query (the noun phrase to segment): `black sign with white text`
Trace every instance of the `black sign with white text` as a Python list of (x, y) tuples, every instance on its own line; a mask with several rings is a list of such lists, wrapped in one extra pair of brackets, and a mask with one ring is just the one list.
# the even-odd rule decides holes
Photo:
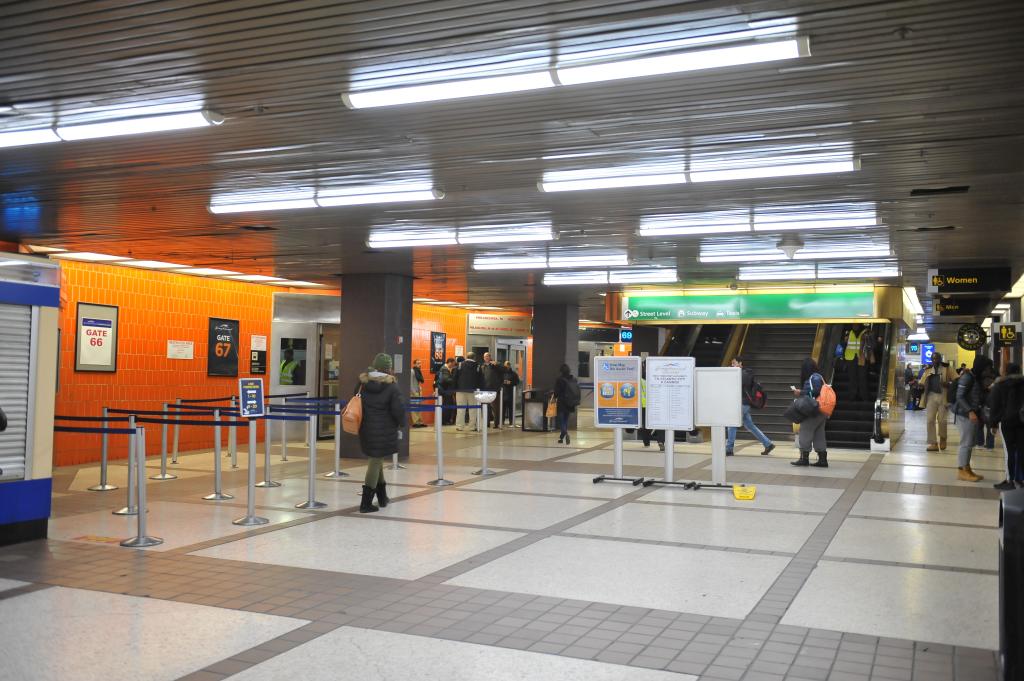
[(941, 268), (928, 270), (928, 283), (927, 290), (931, 293), (970, 293), (993, 292), (1008, 292), (1011, 287), (1011, 276), (1010, 267), (970, 268)]
[(239, 321), (216, 318), (209, 318), (208, 345), (208, 376), (229, 376), (234, 377), (238, 375), (238, 355)]

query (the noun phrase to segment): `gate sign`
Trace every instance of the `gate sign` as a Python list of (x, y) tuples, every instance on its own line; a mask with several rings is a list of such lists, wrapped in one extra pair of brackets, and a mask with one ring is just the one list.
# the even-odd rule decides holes
[(621, 357), (595, 356), (594, 361), (595, 426), (605, 428), (636, 428), (641, 426), (640, 384), (641, 374), (640, 357)]
[(76, 339), (74, 347), (75, 353), (75, 371), (115, 372), (117, 367), (118, 321), (119, 309), (114, 306), (86, 303), (79, 303), (77, 309), (77, 318)]
[(1022, 328), (1022, 324), (1018, 322), (1016, 323), (1002, 323), (997, 325), (993, 332), (997, 348), (1011, 347), (1021, 347)]
[(619, 332), (619, 343), (631, 343), (633, 340), (633, 335), (634, 333), (632, 329), (622, 328)]
[(239, 324), (238, 320), (232, 320), (216, 318), (209, 318), (207, 361), (207, 372), (209, 376), (229, 376), (233, 377), (238, 375), (238, 356)]
[(935, 346), (933, 343), (921, 344), (921, 364), (924, 366), (928, 366), (932, 364), (932, 359), (935, 352)]
[(927, 292), (932, 293), (968, 293), (991, 292), (1008, 292), (1011, 287), (1010, 267), (990, 267), (988, 268), (940, 268), (928, 270), (928, 281)]
[(239, 379), (240, 415), (246, 418), (253, 418), (265, 416), (263, 383), (261, 378), (243, 378)]

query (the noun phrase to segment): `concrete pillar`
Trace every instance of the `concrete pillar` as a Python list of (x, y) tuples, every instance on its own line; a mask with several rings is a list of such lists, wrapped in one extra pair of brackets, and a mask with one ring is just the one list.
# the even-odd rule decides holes
[(558, 375), (559, 368), (563, 363), (568, 364), (573, 374), (577, 375), (579, 359), (579, 308), (577, 304), (539, 304), (534, 306), (533, 385), (540, 390), (551, 390)]
[(650, 356), (656, 356), (660, 354), (659, 337), (659, 331), (658, 327), (643, 326), (633, 326), (632, 355), (639, 356), (645, 352)]
[[(412, 277), (392, 274), (350, 274), (342, 277), (341, 318), (341, 356), (339, 370), (339, 391), (344, 398), (352, 395), (360, 374), (365, 372), (377, 353), (383, 352), (392, 356), (395, 362), (395, 375), (401, 392), (408, 398), (410, 387), (412, 332)], [(409, 450), (409, 419), (402, 426), (402, 435), (399, 445), (399, 456), (407, 459)], [(357, 437), (344, 434), (343, 450), (354, 454), (359, 451)]]

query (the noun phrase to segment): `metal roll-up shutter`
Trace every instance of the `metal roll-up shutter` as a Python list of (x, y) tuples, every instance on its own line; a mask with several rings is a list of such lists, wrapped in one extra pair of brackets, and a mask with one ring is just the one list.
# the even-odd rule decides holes
[(0, 304), (0, 406), (6, 414), (8, 422), (7, 430), (0, 435), (0, 480), (23, 479), (25, 475), (30, 371), (31, 333), (31, 306)]

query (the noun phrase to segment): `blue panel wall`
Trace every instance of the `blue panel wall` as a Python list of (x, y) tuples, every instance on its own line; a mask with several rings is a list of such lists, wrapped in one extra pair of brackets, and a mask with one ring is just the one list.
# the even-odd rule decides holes
[(0, 525), (49, 518), (51, 506), (52, 478), (0, 483)]

